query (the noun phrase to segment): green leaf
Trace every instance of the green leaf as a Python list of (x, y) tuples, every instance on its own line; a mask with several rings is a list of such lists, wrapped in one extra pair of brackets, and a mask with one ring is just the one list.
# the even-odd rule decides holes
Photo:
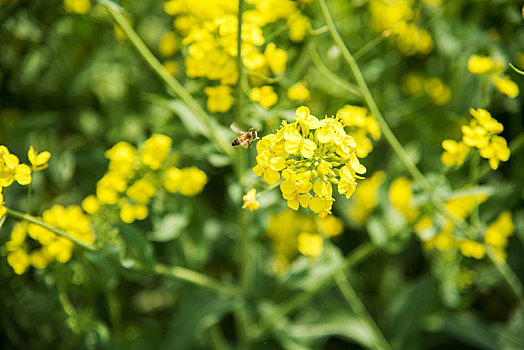
[(186, 215), (177, 213), (175, 214), (170, 214), (163, 217), (161, 221), (154, 225), (155, 226), (154, 231), (150, 233), (146, 238), (151, 241), (164, 242), (170, 241), (175, 239), (179, 236), (182, 231), (188, 224), (188, 220)]

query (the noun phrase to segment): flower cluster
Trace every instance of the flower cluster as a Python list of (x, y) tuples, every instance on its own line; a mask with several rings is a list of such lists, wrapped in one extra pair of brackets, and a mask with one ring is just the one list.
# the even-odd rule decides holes
[[(62, 237), (43, 227), (26, 221), (22, 221), (15, 224), (12, 231), (10, 240), (6, 242), (7, 256), (7, 261), (16, 274), (22, 274), (31, 266), (38, 268), (45, 268), (54, 261), (61, 263), (66, 263), (71, 259), (74, 246), (74, 243), (69, 239)], [(88, 244), (92, 244), (94, 240), (94, 235), (91, 228), (91, 223), (88, 216), (77, 206), (64, 207), (59, 205), (56, 205), (51, 208), (43, 212), (42, 219), (45, 223), (53, 227), (61, 229), (71, 236)]]
[(400, 51), (407, 55), (414, 55), (418, 53), (425, 54), (429, 54), (433, 49), (433, 41), (431, 35), (425, 30), (418, 27), (415, 23), (416, 17), (416, 13), (411, 7), (412, 0), (395, 0), (391, 1), (381, 0), (370, 0), (369, 5), (371, 16), (371, 25), (374, 30), (381, 32), (386, 36), (390, 36), (395, 39), (396, 44)]
[(498, 168), (500, 161), (507, 161), (510, 155), (510, 151), (504, 138), (498, 135), (503, 131), (503, 125), (493, 118), (488, 111), (480, 108), (476, 110), (471, 108), (469, 113), (474, 117), (468, 125), (462, 125), (462, 132), (463, 136), (461, 141), (456, 141), (447, 139), (442, 142), (442, 146), (444, 150), (441, 158), (443, 163), (448, 166), (458, 165), (462, 165), (471, 148), (477, 148), (482, 157), (488, 159), (490, 167), (494, 170)]
[(509, 76), (503, 74), (504, 72), (504, 64), (500, 60), (487, 56), (472, 55), (468, 60), (467, 67), (470, 72), (476, 75), (487, 76), (494, 85), (496, 89), (512, 99), (519, 95), (519, 89), (516, 83), (511, 80)]
[(359, 225), (363, 225), (369, 216), (378, 205), (378, 194), (380, 186), (384, 182), (386, 175), (384, 171), (377, 171), (368, 178), (360, 182), (358, 187), (355, 192), (348, 207), (348, 214), (352, 221)]
[(404, 77), (403, 82), (402, 89), (407, 95), (416, 96), (422, 95), (424, 92), (431, 99), (434, 104), (439, 105), (444, 105), (448, 103), (451, 98), (451, 90), (439, 77), (425, 77), (421, 74), (417, 73), (409, 73)]
[(84, 14), (88, 13), (91, 8), (91, 4), (89, 0), (64, 0), (64, 7), (65, 11), (72, 13), (80, 14)]
[(337, 114), (346, 128), (347, 126), (347, 134), (353, 137), (357, 145), (356, 149), (356, 153), (359, 158), (365, 158), (374, 149), (370, 139), (377, 141), (380, 139), (381, 135), (379, 126), (374, 116), (369, 114), (368, 110), (364, 107), (348, 105), (345, 105), (337, 111)]
[(331, 215), (317, 222), (310, 216), (302, 215), (291, 210), (286, 210), (270, 218), (269, 224), (266, 230), (266, 234), (271, 240), (273, 252), (273, 261), (272, 266), (275, 273), (282, 273), (287, 271), (290, 263), (299, 253), (305, 256), (316, 257), (322, 255), (324, 244), (324, 240), (328, 238), (340, 235), (343, 230), (343, 224), (342, 220)]
[(28, 158), (31, 164), (31, 167), (26, 164), (20, 163), (19, 158), (10, 152), (6, 146), (0, 144), (0, 219), (4, 216), (6, 212), (4, 205), (3, 188), (7, 188), (15, 182), (21, 185), (29, 185), (32, 181), (32, 171), (38, 171), (47, 168), (47, 163), (51, 156), (49, 152), (45, 151), (41, 153), (36, 152), (32, 145), (28, 152)]
[[(207, 90), (205, 94), (209, 95), (208, 108), (211, 112), (225, 112), (231, 108), (232, 99), (228, 87), (237, 83), (238, 77), (236, 58), (238, 54), (237, 49), (238, 22), (237, 24), (238, 6), (237, 1), (217, 0), (170, 0), (165, 3), (165, 13), (174, 16), (174, 28), (182, 40), (182, 44), (188, 47), (185, 63), (187, 76), (194, 78), (203, 77), (220, 83), (219, 90)], [(242, 17), (242, 63), (249, 73), (258, 76), (268, 77), (272, 74), (281, 75), (286, 69), (287, 54), (284, 50), (277, 48), (274, 43), (266, 43), (262, 30), (265, 26), (280, 20), (286, 20), (289, 30), (289, 36), (292, 41), (302, 41), (310, 26), (308, 18), (301, 14), (298, 3), (290, 0), (246, 0), (247, 8)], [(252, 94), (251, 98), (267, 108), (277, 103), (277, 95), (266, 89)], [(166, 53), (174, 50), (162, 50)]]
[(147, 218), (149, 213), (148, 204), (158, 191), (165, 190), (172, 193), (177, 192), (185, 196), (193, 196), (201, 192), (207, 181), (206, 173), (195, 167), (185, 168), (180, 169), (174, 166), (176, 155), (171, 153), (172, 139), (164, 135), (154, 134), (147, 140), (138, 149), (126, 142), (119, 142), (106, 152), (105, 156), (109, 159), (108, 171), (98, 182), (96, 188), (96, 195), (91, 195), (85, 198), (81, 205), (85, 211), (93, 215), (104, 207), (111, 208), (118, 207), (120, 218), (123, 222), (128, 223)]
[(303, 102), (304, 101), (308, 100), (310, 97), (310, 92), (305, 81), (299, 81), (288, 88), (287, 93), (287, 95), (290, 100)]
[[(289, 124), (284, 120), (280, 129), (274, 134), (270, 134), (262, 138), (257, 144), (257, 164), (253, 170), (257, 176), (262, 176), (268, 184), (276, 184), (282, 176), (283, 180), (280, 184), (282, 195), (291, 209), (298, 210), (299, 206), (308, 207), (322, 218), (331, 213), (332, 205), (334, 201), (332, 184), (338, 185), (338, 193), (343, 194), (349, 199), (353, 193), (357, 184), (356, 179), (361, 178), (358, 174), (363, 174), (367, 171), (364, 166), (360, 164), (356, 152), (357, 145), (354, 139), (345, 132), (340, 116), (334, 117), (327, 117), (321, 120), (310, 114), (308, 107), (300, 107), (296, 110), (295, 121)], [(310, 195), (313, 190), (314, 196)]]

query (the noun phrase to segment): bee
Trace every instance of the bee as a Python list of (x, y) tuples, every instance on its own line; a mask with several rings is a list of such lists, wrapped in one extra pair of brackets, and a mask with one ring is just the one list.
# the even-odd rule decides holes
[(234, 123), (233, 122), (230, 127), (232, 131), (241, 135), (235, 138), (232, 143), (232, 146), (239, 146), (239, 145), (246, 149), (250, 146), (252, 142), (258, 140), (259, 138), (257, 135), (257, 131), (252, 128), (251, 128), (246, 132), (242, 130)]

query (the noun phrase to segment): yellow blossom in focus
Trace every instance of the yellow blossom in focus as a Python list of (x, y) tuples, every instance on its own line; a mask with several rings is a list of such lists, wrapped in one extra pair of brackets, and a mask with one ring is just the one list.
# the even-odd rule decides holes
[(226, 112), (230, 110), (233, 103), (233, 98), (231, 94), (231, 87), (224, 85), (213, 87), (207, 87), (203, 90), (208, 97), (207, 104), (207, 108), (211, 113), (215, 113), (219, 112), (222, 113)]
[(157, 134), (153, 134), (149, 139), (144, 142), (144, 148), (141, 153), (140, 156), (141, 161), (155, 171), (161, 167), (163, 161), (167, 158), (169, 154), (171, 149), (172, 139), (165, 135)]
[(35, 171), (46, 169), (48, 166), (47, 162), (48, 162), (51, 156), (50, 152), (46, 151), (39, 153), (34, 150), (33, 146), (30, 146), (30, 148), (28, 152), (28, 158), (32, 165), (32, 170)]
[(256, 189), (252, 189), (246, 193), (242, 198), (244, 203), (243, 204), (242, 209), (248, 209), (249, 211), (253, 211), (258, 209), (260, 205), (256, 199)]
[(31, 183), (32, 179), (31, 173), (31, 169), (28, 165), (24, 164), (20, 164), (18, 157), (15, 155), (10, 153), (7, 147), (3, 145), (0, 145), (0, 187), (8, 187), (15, 181), (22, 185), (27, 185)]
[(444, 151), (441, 156), (442, 163), (447, 166), (453, 166), (455, 165), (460, 166), (463, 164), (466, 157), (469, 153), (470, 149), (466, 144), (461, 141), (457, 142), (453, 140), (447, 140), (442, 141), (442, 147)]
[(64, 8), (67, 12), (79, 14), (84, 14), (88, 13), (91, 7), (91, 4), (89, 0), (64, 0)]
[(307, 85), (304, 81), (300, 81), (289, 87), (287, 91), (287, 95), (290, 100), (299, 101), (305, 101), (309, 99), (310, 97), (310, 93), (307, 87)]
[(320, 256), (323, 251), (323, 238), (318, 234), (304, 232), (298, 235), (298, 251), (302, 254), (307, 256), (316, 257)]
[(274, 105), (278, 102), (278, 96), (275, 92), (273, 86), (264, 86), (260, 87), (255, 87), (251, 90), (250, 95), (250, 99), (253, 101), (258, 102), (266, 109), (268, 109)]

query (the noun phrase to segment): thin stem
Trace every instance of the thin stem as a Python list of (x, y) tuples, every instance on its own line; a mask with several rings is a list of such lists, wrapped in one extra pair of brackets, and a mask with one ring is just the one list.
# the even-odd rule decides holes
[(237, 291), (235, 288), (227, 286), (206, 275), (190, 269), (178, 266), (169, 266), (161, 264), (155, 264), (153, 267), (153, 272), (158, 274), (175, 277), (182, 280), (204, 287), (217, 291), (224, 294), (231, 295), (236, 295)]
[(228, 155), (232, 154), (231, 146), (219, 135), (209, 116), (178, 80), (168, 73), (157, 58), (153, 54), (138, 35), (129, 24), (121, 12), (121, 8), (109, 0), (98, 0), (109, 12), (114, 20), (120, 27), (128, 37), (131, 43), (150, 67), (189, 108), (193, 112), (195, 116), (206, 128), (207, 135), (219, 150)]
[[(294, 296), (289, 300), (278, 305), (269, 313), (264, 316), (251, 330), (251, 334), (254, 338), (259, 337), (268, 329), (270, 328), (287, 315), (303, 305), (316, 295), (326, 288), (330, 283), (332, 279), (332, 274), (328, 274), (318, 281), (317, 285), (313, 287), (309, 290)], [(349, 269), (355, 266), (364, 260), (376, 251), (377, 248), (369, 242), (366, 242), (355, 249), (349, 254), (347, 256), (341, 264), (338, 269), (343, 270)]]
[(372, 96), (358, 65), (340, 36), (335, 26), (328, 9), (325, 0), (318, 0), (322, 13), (334, 42), (341, 51), (343, 56), (354, 76), (368, 107), (377, 120), (384, 136), (399, 158), (402, 163), (425, 192), (431, 193), (432, 191), (430, 184), (413, 162), (393, 133), (381, 113)]
[(359, 59), (376, 46), (380, 43), (385, 40), (386, 36), (382, 35), (384, 34), (380, 34), (376, 36), (376, 37), (369, 41), (357, 51), (356, 51), (354, 55), (354, 59), (358, 61)]
[(70, 235), (64, 231), (56, 228), (49, 225), (43, 221), (33, 216), (5, 207), (7, 215), (15, 218), (35, 224), (47, 229), (52, 232), (60, 236), (68, 239), (74, 243), (78, 246), (84, 249), (91, 251), (98, 251), (90, 245)]
[(343, 296), (359, 320), (367, 329), (376, 349), (391, 349), (390, 345), (369, 313), (356, 292), (349, 282), (342, 270), (338, 270), (333, 276), (337, 285)]
[(510, 288), (517, 297), (522, 305), (524, 307), (524, 295), (522, 285), (517, 277), (505, 261), (500, 261), (495, 255), (491, 247), (486, 246), (487, 255), (490, 260), (499, 272), (504, 278)]
[(212, 345), (215, 350), (228, 350), (229, 348), (228, 344), (225, 338), (223, 333), (218, 324), (214, 324), (208, 328), (208, 335), (210, 339), (210, 341)]
[(312, 60), (318, 71), (333, 83), (337, 85), (341, 88), (355, 97), (361, 98), (362, 95), (359, 89), (353, 85), (340, 78), (329, 70), (322, 62), (316, 50), (315, 46), (312, 44), (308, 47), (310, 55)]
[[(480, 156), (477, 152), (473, 152), (471, 161), (470, 166), (471, 166), (470, 171), (470, 182), (471, 186), (476, 187), (478, 184)], [(480, 227), (480, 221), (479, 204), (476, 196), (474, 196), (474, 207), (471, 215), (472, 225), (474, 228), (479, 229)]]

